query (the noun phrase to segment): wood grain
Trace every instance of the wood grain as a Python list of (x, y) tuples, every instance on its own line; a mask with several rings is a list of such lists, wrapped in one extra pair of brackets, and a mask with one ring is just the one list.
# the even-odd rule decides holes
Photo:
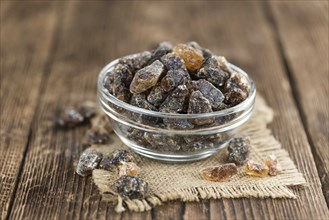
[[(274, 200), (268, 199), (262, 200), (252, 199), (227, 200), (223, 200), (223, 204), (224, 210), (233, 210), (226, 213), (226, 218), (235, 218), (234, 216), (240, 216), (236, 218), (259, 218), (265, 219), (272, 218), (280, 219), (285, 218), (324, 218), (328, 216), (328, 211), (321, 191), (320, 184), (315, 167), (311, 150), (297, 110), (293, 98), (292, 93), (278, 49), (272, 30), (271, 23), (267, 21), (266, 11), (261, 3), (239, 3), (226, 4), (218, 3), (209, 4), (201, 9), (201, 11), (207, 11), (207, 16), (214, 19), (218, 13), (221, 17), (212, 22), (202, 22), (198, 27), (199, 32), (203, 33), (204, 38), (200, 39), (200, 42), (206, 41), (208, 43), (207, 47), (214, 48), (229, 59), (232, 62), (244, 68), (255, 80), (258, 91), (265, 97), (269, 104), (275, 111), (275, 117), (271, 126), (275, 136), (283, 145), (295, 162), (299, 170), (305, 175), (310, 186), (298, 192), (299, 199), (295, 200)], [(223, 214), (216, 211), (219, 205), (216, 200), (210, 203), (211, 217), (215, 219), (222, 218)], [(216, 37), (211, 38), (209, 30), (213, 30)], [(244, 212), (236, 212), (239, 210), (249, 210)], [(313, 204), (308, 201), (319, 201)], [(319, 203), (322, 208), (317, 207)], [(217, 10), (210, 10), (215, 7)], [(235, 13), (235, 17), (230, 15)]]
[(313, 149), (313, 153), (319, 174), (327, 204), (329, 204), (329, 151), (328, 147), (329, 139), (329, 75), (328, 59), (329, 47), (328, 41), (329, 37), (328, 26), (329, 28), (328, 7), (328, 1), (314, 1), (312, 2), (271, 2), (277, 27), (283, 50), (284, 56), (289, 67), (289, 73), (295, 94), (301, 113), (305, 128), (309, 135), (309, 139)]
[[(271, 25), (268, 21), (262, 4), (255, 2), (209, 2), (205, 4), (196, 1), (188, 2), (82, 2), (73, 1), (71, 2), (58, 2), (65, 10), (62, 15), (63, 23), (59, 32), (57, 49), (53, 56), (53, 63), (49, 68), (49, 72), (32, 127), (28, 150), (11, 212), (10, 219), (153, 219), (281, 219), (285, 218), (324, 219), (329, 217), (312, 155), (302, 123), (293, 99), (292, 93)], [(270, 199), (229, 199), (205, 201), (198, 203), (179, 203), (167, 204), (144, 213), (136, 213), (126, 212), (121, 215), (114, 213), (110, 205), (102, 202), (90, 178), (82, 178), (75, 174), (74, 164), (82, 150), (80, 140), (86, 130), (86, 127), (66, 131), (54, 129), (51, 118), (58, 108), (72, 103), (78, 99), (90, 97), (95, 98), (97, 75), (102, 66), (114, 58), (146, 49), (163, 40), (171, 40), (175, 43), (191, 40), (199, 41), (203, 46), (213, 49), (217, 53), (227, 56), (229, 60), (246, 70), (255, 80), (258, 91), (265, 96), (269, 104), (276, 112), (275, 120), (271, 126), (275, 135), (292, 157), (300, 171), (304, 173), (309, 184), (306, 189), (296, 189), (298, 200)]]
[(54, 35), (56, 16), (58, 9), (53, 3), (43, 3), (39, 2), (32, 5), (23, 3), (17, 4), (1, 1), (1, 53), (0, 57), (1, 63), (0, 122), (1, 126), (0, 135), (0, 213), (0, 219), (4, 219), (9, 208), (14, 195), (15, 188), (20, 172), (24, 157), (31, 125), (37, 104), (39, 93), (43, 79), (43, 75), (47, 67), (47, 59), (51, 47), (52, 37)]

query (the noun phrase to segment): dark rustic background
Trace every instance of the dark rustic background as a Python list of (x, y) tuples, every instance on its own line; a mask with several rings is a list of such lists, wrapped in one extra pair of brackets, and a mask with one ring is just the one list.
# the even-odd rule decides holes
[[(329, 133), (328, 98), (329, 94), (328, 53), (328, 1), (272, 1), (268, 2), (252, 1), (235, 2), (173, 1), (167, 2), (117, 1), (24, 1), (1, 1), (1, 81), (0, 210), (0, 218), (17, 219), (106, 219), (136, 218), (145, 219), (285, 219), (328, 219), (329, 185), (328, 169), (329, 161), (328, 139)], [(275, 136), (289, 153), (298, 168), (306, 176), (308, 187), (294, 189), (298, 196), (297, 200), (244, 198), (240, 199), (207, 200), (197, 203), (183, 203), (178, 201), (155, 208), (150, 212), (116, 214), (110, 206), (102, 201), (90, 178), (79, 177), (74, 171), (74, 163), (81, 152), (80, 139), (88, 127), (84, 127), (66, 132), (52, 129), (52, 116), (57, 109), (73, 102), (78, 98), (89, 97), (95, 98), (97, 73), (107, 63), (117, 57), (149, 49), (165, 39), (175, 43), (193, 40), (221, 55), (248, 72), (255, 81), (257, 88), (275, 111), (275, 118), (271, 126)]]

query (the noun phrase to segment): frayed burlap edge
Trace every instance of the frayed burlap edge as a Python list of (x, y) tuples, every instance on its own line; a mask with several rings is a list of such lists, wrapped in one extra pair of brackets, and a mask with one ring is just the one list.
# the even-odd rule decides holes
[[(305, 185), (306, 181), (301, 173), (299, 173), (295, 165), (289, 156), (286, 150), (282, 149), (281, 144), (273, 137), (271, 131), (265, 126), (273, 120), (273, 113), (272, 109), (268, 107), (263, 99), (258, 96), (256, 100), (256, 104), (253, 116), (240, 130), (240, 132), (251, 136), (252, 142), (252, 148), (250, 157), (254, 160), (261, 161), (267, 155), (272, 153), (276, 155), (281, 164), (284, 168), (284, 174), (277, 175), (277, 178), (269, 179), (273, 177), (260, 178), (247, 177), (241, 168), (235, 179), (228, 183), (214, 183), (205, 181), (202, 186), (189, 186), (176, 189), (171, 188), (168, 190), (161, 189), (161, 193), (154, 189), (144, 200), (123, 198), (116, 194), (111, 188), (114, 178), (110, 172), (98, 169), (93, 171), (93, 179), (102, 194), (103, 200), (116, 203), (115, 212), (122, 212), (126, 210), (141, 212), (149, 210), (153, 207), (172, 200), (180, 200), (185, 202), (194, 201), (199, 201), (203, 199), (238, 198), (246, 197), (267, 198), (283, 198), (296, 199), (296, 196), (289, 186)], [(108, 152), (111, 147), (104, 146), (97, 149), (101, 152)], [(117, 137), (112, 146), (123, 146)], [(217, 163), (208, 158), (211, 164), (215, 165)], [(150, 161), (146, 160), (145, 165), (150, 166)], [(152, 186), (152, 179), (147, 182)], [(143, 159), (141, 166), (143, 170)], [(190, 167), (189, 163), (186, 167)], [(183, 167), (180, 169), (186, 169)]]

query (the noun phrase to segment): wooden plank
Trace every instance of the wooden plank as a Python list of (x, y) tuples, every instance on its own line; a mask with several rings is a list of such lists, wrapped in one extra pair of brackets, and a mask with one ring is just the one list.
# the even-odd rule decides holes
[(293, 86), (304, 124), (309, 135), (309, 139), (313, 148), (313, 153), (319, 174), (327, 204), (329, 204), (329, 152), (328, 148), (329, 138), (329, 82), (328, 51), (329, 46), (328, 41), (329, 37), (328, 28), (329, 23), (328, 14), (328, 1), (313, 1), (311, 2), (271, 2), (274, 14), (274, 18), (282, 45), (284, 55), (289, 67), (289, 72)]
[[(41, 97), (40, 107), (33, 125), (30, 144), (18, 189), (10, 218), (15, 219), (80, 219), (98, 218), (117, 219), (121, 218), (120, 214), (115, 214), (108, 204), (101, 202), (96, 187), (92, 183), (91, 178), (86, 178), (76, 175), (74, 164), (83, 150), (80, 141), (87, 128), (83, 127), (66, 131), (53, 129), (52, 118), (57, 108), (71, 104), (79, 98), (96, 98), (96, 82), (99, 71), (107, 62), (118, 56), (128, 52), (129, 46), (125, 42), (133, 42), (133, 35), (129, 34), (125, 25), (117, 25), (117, 17), (122, 16), (130, 22), (132, 18), (131, 13), (134, 9), (130, 2), (123, 3), (127, 11), (120, 10), (117, 3), (105, 2), (83, 2), (74, 1), (70, 2), (61, 2), (65, 7), (59, 40), (58, 49), (54, 57), (54, 63), (51, 67), (45, 90)], [(142, 219), (151, 219), (151, 212), (144, 213), (124, 213), (122, 217), (130, 218), (132, 216)], [(121, 43), (117, 40), (124, 39)], [(145, 44), (140, 47), (145, 48)]]
[[(147, 219), (154, 218), (168, 218), (169, 215), (159, 213), (171, 205), (156, 208), (153, 212), (115, 214), (108, 204), (102, 203), (90, 178), (82, 178), (74, 174), (74, 163), (82, 150), (79, 139), (85, 131), (85, 127), (69, 131), (52, 130), (52, 123), (49, 119), (58, 106), (63, 106), (72, 102), (78, 97), (89, 97), (94, 95), (96, 90), (95, 82), (99, 70), (106, 62), (122, 55), (144, 50), (157, 42), (170, 39), (176, 43), (194, 39), (216, 52), (224, 55), (250, 73), (255, 80), (259, 91), (264, 95), (277, 114), (272, 126), (275, 135), (289, 152), (299, 169), (305, 174), (310, 186), (297, 192), (299, 196), (298, 200), (226, 199), (200, 203), (187, 203), (183, 206), (177, 205), (178, 211), (173, 216), (178, 218), (213, 219), (223, 218), (227, 219), (246, 218), (272, 219), (293, 218), (328, 218), (328, 211), (324, 201), (310, 148), (291, 94), (289, 85), (273, 35), (260, 5), (254, 2), (243, 3), (209, 2), (206, 6), (199, 2), (137, 2), (133, 4), (129, 2), (86, 2), (82, 3), (74, 1), (67, 6), (59, 46), (60, 50), (54, 57), (54, 65), (51, 70), (32, 131), (30, 144), (10, 219), (31, 218), (51, 219), (100, 218), (108, 219), (129, 218)], [(195, 22), (191, 23), (190, 14), (195, 15)], [(167, 16), (173, 13), (177, 16)]]
[(55, 16), (59, 9), (49, 2), (40, 2), (33, 4), (23, 3), (17, 4), (1, 1), (1, 50), (0, 58), (1, 62), (0, 99), (0, 122), (1, 126), (0, 135), (0, 213), (0, 219), (4, 219), (7, 213), (14, 195), (15, 189), (23, 161), (28, 140), (30, 128), (37, 102), (45, 71), (47, 67), (47, 59), (49, 55), (55, 28), (56, 21)]
[[(274, 218), (278, 219), (287, 218), (323, 218), (328, 217), (328, 210), (321, 191), (319, 179), (317, 175), (311, 150), (297, 110), (292, 95), (291, 90), (274, 36), (271, 30), (270, 23), (266, 21), (266, 17), (263, 5), (255, 2), (239, 3), (223, 3), (213, 2), (199, 8), (198, 16), (212, 18), (205, 21), (201, 21), (193, 24), (193, 27), (200, 33), (198, 41), (207, 43), (209, 48), (215, 48), (214, 50), (228, 57), (229, 60), (244, 68), (255, 80), (259, 92), (264, 95), (269, 104), (276, 112), (275, 118), (271, 126), (275, 135), (287, 150), (295, 162), (300, 171), (304, 173), (309, 183), (309, 187), (299, 191), (297, 200), (275, 200), (267, 199), (263, 200), (255, 199), (224, 200), (219, 202), (211, 200), (210, 207), (211, 218), (217, 219), (226, 216), (226, 218), (259, 218), (263, 219)], [(220, 212), (218, 207), (224, 207), (225, 216), (221, 210)], [(182, 27), (187, 24), (181, 24)], [(246, 210), (243, 212), (238, 210)]]

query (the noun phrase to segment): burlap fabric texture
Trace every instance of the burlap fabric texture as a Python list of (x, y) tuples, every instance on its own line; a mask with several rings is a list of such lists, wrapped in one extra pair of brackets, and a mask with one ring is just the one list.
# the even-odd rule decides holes
[[(142, 157), (139, 165), (142, 169), (139, 176), (149, 183), (149, 192), (148, 197), (142, 200), (134, 199), (132, 200), (123, 198), (113, 193), (111, 186), (114, 180), (113, 176), (110, 172), (99, 169), (93, 171), (93, 181), (97, 186), (104, 200), (114, 201), (116, 205), (115, 209), (118, 213), (127, 210), (142, 212), (146, 211), (157, 205), (174, 200), (189, 201), (199, 201), (203, 199), (238, 198), (244, 197), (271, 198), (287, 198), (294, 199), (296, 196), (290, 186), (305, 185), (306, 182), (303, 176), (297, 169), (287, 152), (273, 136), (267, 126), (273, 119), (273, 110), (267, 106), (263, 98), (257, 96), (254, 112), (250, 120), (239, 129), (239, 133), (250, 136), (252, 146), (250, 150), (249, 158), (259, 162), (263, 161), (266, 156), (271, 153), (275, 154), (284, 169), (282, 173), (276, 176), (270, 176), (261, 178), (248, 176), (243, 172), (243, 167), (239, 168), (239, 172), (230, 181), (224, 182), (213, 182), (202, 180), (199, 173), (200, 169), (210, 166), (221, 164), (226, 162), (227, 150), (223, 149), (214, 155), (207, 159), (191, 163), (181, 164), (169, 164)], [(108, 145), (99, 146), (96, 150), (105, 153), (109, 153), (118, 148), (128, 148), (113, 133), (112, 137), (114, 141)]]

